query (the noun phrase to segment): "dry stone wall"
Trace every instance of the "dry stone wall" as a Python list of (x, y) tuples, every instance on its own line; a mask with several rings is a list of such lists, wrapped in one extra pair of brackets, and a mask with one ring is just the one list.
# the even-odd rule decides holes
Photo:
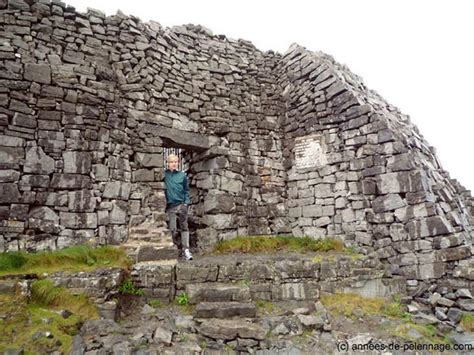
[(155, 22), (146, 23), (121, 13), (109, 17), (94, 9), (84, 14), (59, 1), (0, 0), (0, 247), (1, 251), (55, 249), (78, 243), (119, 244), (136, 235), (152, 232), (155, 239), (167, 233), (163, 179), (163, 147), (185, 148), (191, 188), (192, 221), (200, 249), (207, 249), (220, 239), (232, 238), (238, 235), (292, 233), (297, 236), (335, 236), (391, 264), (391, 273), (417, 281), (451, 275), (459, 260), (471, 260), (473, 201), (471, 194), (449, 176), (440, 165), (433, 150), (406, 116), (364, 85), (360, 79), (329, 56), (294, 45), (284, 54), (259, 51), (249, 42), (212, 34), (206, 27), (190, 25), (164, 28)]
[(285, 173), (281, 163), (281, 133), (278, 128), (284, 113), (273, 71), (278, 62), (279, 56), (260, 52), (250, 43), (212, 35), (209, 30), (198, 26), (163, 28), (157, 23), (144, 24), (139, 19), (119, 14), (107, 17), (99, 11), (91, 10), (82, 15), (60, 1), (14, 1), (1, 2), (1, 66), (0, 139), (1, 182), (0, 205), (2, 250), (59, 248), (78, 243), (120, 244), (130, 236), (154, 229), (156, 239), (165, 232), (162, 149), (165, 145), (188, 149), (191, 166), (190, 177), (193, 211), (200, 246), (204, 248), (223, 238), (252, 233), (258, 234), (286, 231), (284, 204)]
[(286, 110), (284, 150), (285, 165), (288, 169), (288, 206), (294, 235), (339, 236), (346, 241), (350, 241), (391, 264), (393, 274), (399, 274), (410, 279), (425, 279), (438, 278), (449, 273), (454, 261), (470, 258), (472, 242), (472, 197), (441, 168), (434, 152), (407, 117), (374, 92), (367, 89), (361, 79), (323, 53), (314, 53), (295, 45), (284, 54), (279, 67), (279, 81), (286, 103)]

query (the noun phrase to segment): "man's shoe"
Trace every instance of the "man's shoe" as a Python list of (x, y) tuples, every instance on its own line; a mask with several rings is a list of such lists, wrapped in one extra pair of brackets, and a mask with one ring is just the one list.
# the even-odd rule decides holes
[(185, 249), (184, 251), (184, 255), (186, 260), (192, 260), (193, 258), (193, 257), (190, 251), (188, 250), (190, 249)]

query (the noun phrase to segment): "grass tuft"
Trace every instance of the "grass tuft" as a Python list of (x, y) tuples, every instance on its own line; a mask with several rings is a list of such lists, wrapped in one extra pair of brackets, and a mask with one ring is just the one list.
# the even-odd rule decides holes
[(257, 300), (256, 304), (257, 310), (257, 311), (262, 313), (265, 314), (270, 314), (274, 312), (275, 310), (275, 306), (271, 301), (263, 300)]
[(474, 332), (474, 314), (463, 314), (460, 324), (465, 331), (470, 332)]
[(383, 314), (384, 314), (390, 317), (395, 318), (410, 320), (411, 318), (411, 314), (406, 311), (406, 307), (405, 306), (401, 304), (399, 296), (395, 296), (393, 302), (386, 304), (383, 308)]
[(119, 291), (121, 294), (125, 294), (138, 296), (142, 296), (144, 295), (144, 291), (136, 288), (132, 280), (131, 279), (127, 279), (120, 285), (119, 290)]
[(126, 254), (120, 248), (109, 246), (105, 246), (97, 248), (93, 248), (89, 246), (81, 245), (67, 248), (55, 251), (47, 251), (35, 253), (16, 252), (0, 253), (0, 275), (5, 274), (36, 273), (36, 274), (49, 273), (59, 271), (90, 271), (100, 267), (116, 267), (129, 268), (131, 263)]
[[(0, 354), (9, 349), (22, 349), (25, 354), (45, 354), (57, 350), (63, 353), (69, 353), (74, 335), (78, 333), (85, 320), (99, 318), (96, 308), (85, 295), (73, 295), (67, 290), (61, 287), (55, 287), (50, 280), (41, 280), (33, 283), (31, 297), (29, 301), (26, 297), (19, 295), (12, 296), (0, 295), (0, 314), (5, 316), (0, 318)], [(60, 310), (67, 310), (73, 314), (65, 318), (61, 315)], [(45, 337), (46, 332), (52, 333), (52, 338)]]
[(219, 254), (246, 253), (266, 253), (280, 251), (300, 252), (335, 251), (343, 251), (344, 249), (343, 243), (333, 238), (313, 239), (309, 237), (277, 236), (242, 236), (233, 239), (218, 242), (214, 249), (214, 253)]
[(322, 303), (332, 315), (342, 315), (351, 318), (357, 318), (362, 316), (382, 313), (385, 305), (385, 300), (382, 298), (366, 298), (354, 293), (338, 293), (334, 294), (321, 295), (320, 299)]
[(49, 280), (39, 280), (32, 283), (31, 294), (31, 303), (42, 307), (66, 309), (77, 315), (85, 319), (94, 319), (98, 317), (97, 309), (93, 303), (84, 295), (73, 295), (66, 288), (54, 286), (53, 282)]
[(152, 307), (156, 309), (156, 308), (160, 308), (164, 306), (163, 305), (161, 301), (162, 300), (156, 299), (152, 299), (148, 301), (148, 304)]

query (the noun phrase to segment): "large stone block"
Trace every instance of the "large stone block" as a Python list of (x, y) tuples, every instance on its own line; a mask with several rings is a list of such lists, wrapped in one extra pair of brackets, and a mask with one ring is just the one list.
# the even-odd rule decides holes
[(219, 320), (215, 320), (203, 321), (199, 328), (199, 333), (211, 338), (216, 339), (232, 340), (238, 338), (264, 340), (269, 329), (262, 328), (260, 325), (238, 319), (232, 320), (217, 319)]
[(303, 206), (303, 217), (322, 217), (323, 215), (323, 211), (322, 206), (318, 205), (311, 205), (307, 206)]
[(315, 197), (317, 198), (321, 198), (334, 197), (334, 191), (333, 193), (331, 184), (320, 184), (315, 186)]
[(404, 266), (400, 267), (400, 275), (408, 279), (414, 279), (423, 280), (436, 279), (441, 277), (445, 274), (446, 270), (446, 263), (442, 262), (438, 262), (434, 263), (429, 263), (418, 265), (412, 265)]
[(377, 176), (377, 185), (378, 191), (382, 194), (391, 194), (398, 193), (415, 192), (428, 190), (428, 179), (424, 172), (418, 171), (413, 171), (411, 172), (405, 172), (399, 173), (397, 172), (380, 175)]
[(50, 179), (48, 175), (23, 175), (21, 179), (20, 184), (25, 187), (35, 187), (48, 188), (50, 183)]
[(411, 219), (420, 219), (425, 217), (432, 216), (436, 214), (436, 209), (434, 203), (423, 203), (419, 204), (406, 206), (395, 211), (395, 215), (398, 221), (405, 222)]
[(110, 213), (110, 223), (113, 224), (126, 224), (127, 220), (127, 212), (128, 202), (124, 201), (117, 200), (112, 202), (112, 209)]
[(403, 154), (395, 155), (393, 156), (388, 158), (387, 166), (392, 172), (403, 171), (413, 170), (415, 168), (415, 164), (413, 154), (409, 153), (405, 153), (407, 154)]
[(221, 179), (221, 190), (237, 193), (241, 192), (243, 188), (243, 182), (239, 180), (227, 178), (227, 177), (222, 176)]
[(0, 135), (0, 146), (5, 147), (23, 147), (25, 143), (25, 140), (21, 138), (17, 137), (10, 136), (4, 135)]
[(93, 229), (97, 228), (97, 213), (80, 213), (60, 212), (60, 219), (61, 225), (67, 228), (75, 229), (79, 229), (88, 228)]
[(0, 204), (15, 203), (19, 202), (20, 198), (20, 194), (18, 189), (18, 185), (13, 183), (0, 183)]
[(50, 174), (54, 172), (55, 168), (55, 164), (54, 159), (50, 157), (44, 153), (41, 147), (36, 146), (32, 147), (26, 151), (26, 159), (24, 167), (24, 173), (45, 174)]
[(209, 137), (195, 133), (170, 128), (156, 125), (152, 124), (145, 124), (143, 128), (145, 130), (153, 135), (161, 138), (165, 144), (185, 149), (194, 150), (205, 150), (210, 148)]
[(143, 153), (137, 152), (135, 155), (135, 160), (140, 167), (152, 168), (155, 167), (161, 168), (164, 166), (163, 155), (164, 154), (152, 153)]
[(195, 317), (200, 318), (224, 318), (241, 317), (252, 318), (256, 316), (256, 307), (254, 303), (226, 302), (203, 302), (198, 304), (195, 310)]
[(469, 246), (459, 246), (461, 247), (447, 248), (435, 251), (435, 261), (449, 262), (450, 261), (466, 259), (470, 257), (471, 255), (471, 251)]
[(92, 190), (83, 190), (79, 191), (68, 192), (68, 207), (70, 211), (76, 212), (87, 211), (91, 212), (95, 210), (96, 206), (97, 200)]
[(10, 147), (0, 146), (0, 164), (19, 164), (21, 160), (25, 158), (25, 152), (23, 148), (15, 147)]
[(43, 232), (57, 234), (60, 230), (59, 221), (59, 217), (56, 212), (48, 207), (39, 207), (37, 208), (33, 208), (28, 215), (28, 227), (32, 229), (36, 229)]
[(89, 152), (67, 151), (63, 153), (64, 165), (64, 173), (81, 174), (89, 174), (91, 171), (91, 155)]
[(389, 194), (385, 195), (378, 197), (372, 201), (372, 206), (375, 213), (382, 213), (400, 208), (405, 206), (406, 204), (400, 196), (399, 194)]
[(222, 229), (231, 228), (233, 225), (233, 219), (231, 214), (217, 214), (215, 215), (206, 215), (202, 218), (202, 222), (206, 225), (214, 228), (220, 230), (218, 229)]
[(0, 170), (0, 183), (15, 182), (16, 182), (19, 180), (20, 176), (20, 172), (19, 172), (15, 170), (7, 169), (9, 170)]
[(196, 304), (202, 302), (230, 302), (234, 301), (239, 302), (245, 302), (250, 301), (250, 293), (248, 285), (237, 284), (215, 283), (197, 283), (186, 285), (185, 289), (191, 304)]
[(24, 79), (29, 80), (44, 84), (51, 84), (51, 66), (44, 64), (32, 64), (30, 63), (25, 65)]
[(302, 216), (302, 208), (300, 207), (292, 207), (294, 208), (289, 208), (289, 217), (298, 218)]
[(91, 185), (91, 181), (90, 177), (84, 175), (74, 174), (54, 174), (51, 183), (51, 188), (62, 189), (90, 189)]
[(137, 170), (132, 172), (132, 181), (135, 182), (151, 182), (155, 181), (155, 174), (153, 170), (147, 169), (139, 169)]
[(107, 166), (103, 164), (95, 164), (92, 166), (93, 176), (95, 181), (108, 181), (109, 177), (109, 170)]
[(112, 199), (119, 198), (119, 199), (128, 200), (130, 193), (131, 187), (131, 183), (127, 182), (117, 181), (112, 181), (106, 183), (103, 195), (104, 198)]
[(223, 192), (212, 190), (205, 196), (203, 207), (204, 209), (204, 213), (231, 213), (235, 210), (236, 206), (234, 200), (232, 196)]
[(406, 224), (406, 228), (409, 234), (412, 239), (419, 238), (429, 237), (438, 235), (449, 234), (454, 233), (454, 229), (448, 221), (444, 217), (440, 216), (432, 216), (421, 220), (410, 221)]
[(433, 240), (433, 246), (438, 249), (442, 249), (462, 245), (466, 240), (466, 239), (465, 235), (461, 233), (457, 233), (457, 234), (446, 236), (435, 237)]

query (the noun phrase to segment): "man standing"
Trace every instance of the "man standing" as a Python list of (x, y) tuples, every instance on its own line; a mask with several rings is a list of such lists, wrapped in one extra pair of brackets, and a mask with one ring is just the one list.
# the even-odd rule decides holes
[[(167, 159), (168, 167), (165, 171), (165, 182), (167, 206), (166, 209), (169, 219), (169, 225), (172, 235), (174, 244), (178, 246), (178, 248), (184, 250), (184, 256), (186, 260), (192, 260), (193, 258), (189, 248), (188, 210), (189, 198), (189, 189), (186, 173), (177, 170), (178, 162), (178, 158), (176, 155), (170, 154)], [(181, 241), (178, 237), (177, 224), (177, 219), (179, 219), (181, 230)]]

